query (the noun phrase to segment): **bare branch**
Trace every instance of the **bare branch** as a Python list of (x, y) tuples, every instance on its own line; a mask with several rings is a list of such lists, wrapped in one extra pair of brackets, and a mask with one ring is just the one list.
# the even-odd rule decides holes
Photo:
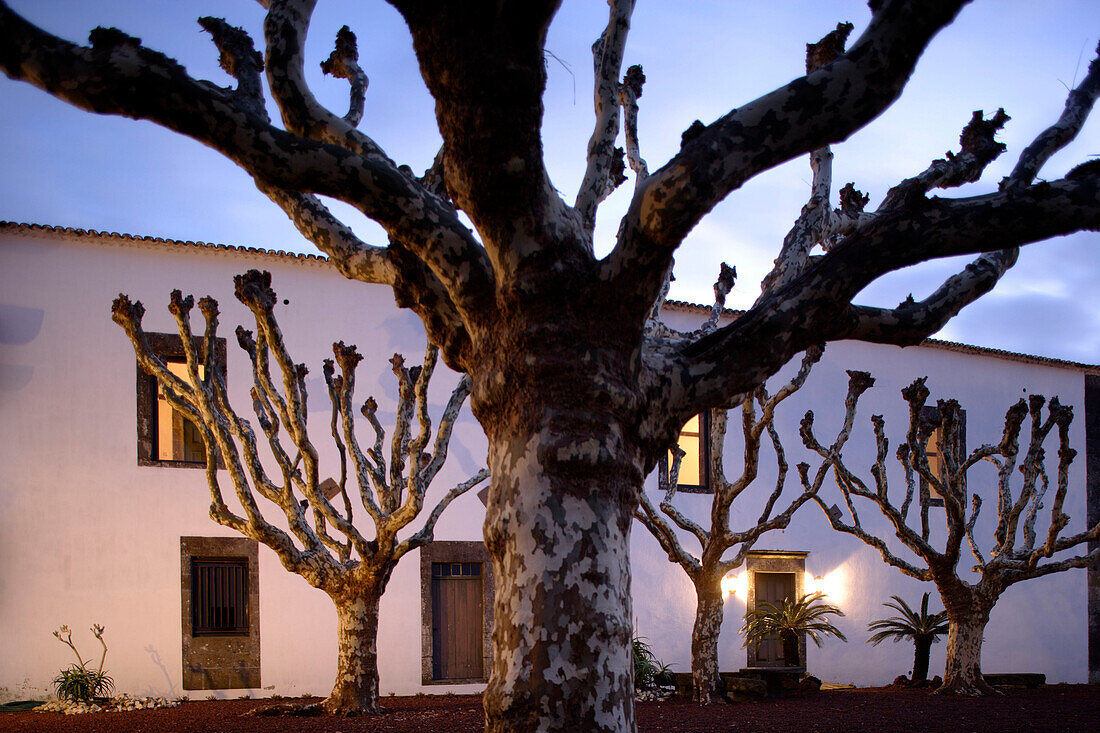
[(266, 58), (268, 82), (287, 129), (295, 134), (315, 140), (332, 143), (362, 155), (385, 158), (383, 151), (372, 139), (355, 129), (361, 118), (367, 82), (366, 76), (358, 67), (355, 37), (346, 26), (338, 33), (334, 52), (321, 66), (324, 73), (351, 80), (349, 113), (342, 117), (333, 114), (318, 102), (306, 82), (304, 56), (306, 36), (316, 0), (271, 0), (265, 20)]
[[(115, 30), (100, 29), (91, 33), (92, 47), (79, 47), (42, 31), (0, 3), (0, 44), (9, 50), (0, 61), (0, 68), (12, 78), (29, 82), (84, 110), (146, 119), (212, 147), (257, 178), (285, 190), (326, 195), (345, 201), (380, 223), (394, 237), (408, 244), (445, 286), (454, 303), (464, 309), (489, 295), (492, 279), (491, 268), (483, 250), (449, 204), (430, 193), (375, 149), (351, 149), (346, 139), (337, 144), (312, 140), (276, 128), (254, 110), (254, 96), (192, 79), (180, 65), (164, 55), (141, 46), (140, 41)], [(455, 281), (457, 262), (464, 262), (464, 276)], [(244, 77), (244, 63), (233, 68)]]
[(700, 563), (696, 558), (684, 549), (676, 533), (654, 506), (647, 494), (643, 491), (639, 495), (639, 509), (635, 511), (634, 517), (647, 528), (669, 556), (670, 561), (680, 564), (690, 576), (699, 571)]
[(264, 103), (261, 76), (264, 67), (262, 55), (255, 50), (251, 37), (240, 28), (228, 25), (223, 19), (208, 17), (201, 17), (198, 22), (211, 36), (220, 53), (219, 64), (224, 71), (237, 80), (238, 86), (232, 93), (241, 107), (257, 117), (267, 120), (268, 116)]
[(646, 162), (641, 156), (638, 132), (638, 105), (637, 101), (641, 96), (645, 78), (641, 65), (632, 65), (627, 71), (619, 88), (619, 103), (623, 109), (625, 137), (626, 141), (625, 152), (628, 163), (636, 175), (636, 186), (647, 178), (649, 174)]
[(423, 527), (418, 532), (399, 544), (394, 552), (395, 559), (399, 559), (410, 550), (419, 548), (433, 541), (434, 537), (434, 528), (441, 514), (454, 499), (470, 490), (490, 477), (489, 469), (481, 469), (478, 473), (451, 489), (440, 501), (428, 516)]
[(574, 204), (588, 233), (594, 230), (597, 206), (626, 178), (623, 174), (622, 151), (613, 147), (619, 131), (619, 76), (634, 0), (609, 0), (610, 12), (606, 30), (592, 46), (595, 79), (594, 100), (596, 117), (595, 128), (588, 144), (587, 167)]
[(365, 93), (370, 80), (358, 64), (358, 54), (355, 34), (345, 24), (337, 33), (335, 48), (326, 61), (321, 63), (322, 71), (335, 77), (350, 80), (350, 98), (349, 110), (343, 119), (355, 128), (362, 119), (364, 109)]
[(1019, 189), (1032, 183), (1044, 164), (1056, 152), (1075, 139), (1091, 111), (1100, 92), (1100, 43), (1096, 50), (1097, 56), (1091, 61), (1086, 75), (1080, 84), (1069, 94), (1062, 114), (1056, 122), (1045, 130), (1022, 152), (1012, 173), (1002, 184), (1002, 188)]
[(848, 52), (824, 67), (733, 111), (708, 126), (701, 126), (685, 139), (678, 154), (638, 188), (620, 230), (619, 244), (603, 264), (608, 281), (632, 282), (642, 291), (639, 306), (648, 307), (667, 259), (703, 215), (752, 176), (792, 158), (843, 139), (872, 119), (897, 98), (924, 48), (939, 29), (951, 22), (964, 1), (956, 0), (918, 3), (886, 0), (876, 5), (869, 27)]

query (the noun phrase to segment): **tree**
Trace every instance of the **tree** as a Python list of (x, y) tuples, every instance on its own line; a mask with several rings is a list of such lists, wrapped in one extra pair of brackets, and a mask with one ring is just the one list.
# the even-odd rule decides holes
[[(786, 528), (794, 512), (811, 498), (820, 485), (810, 487), (793, 499), (783, 511), (772, 517), (772, 512), (785, 486), (788, 467), (780, 438), (773, 424), (775, 408), (803, 385), (813, 365), (821, 357), (821, 348), (810, 348), (796, 375), (773, 396), (762, 386), (741, 402), (744, 461), (742, 474), (732, 482), (726, 479), (724, 454), (728, 417), (727, 410), (711, 409), (710, 415), (708, 476), (713, 494), (709, 527), (705, 528), (677, 509), (673, 502), (678, 489), (680, 463), (685, 452), (675, 444), (668, 472), (658, 471), (658, 491), (664, 495), (658, 509), (644, 491), (640, 495), (640, 504), (635, 516), (658, 541), (671, 560), (679, 565), (691, 580), (696, 590), (697, 604), (691, 639), (694, 702), (710, 704), (719, 688), (718, 643), (724, 611), (724, 596), (720, 582), (731, 571), (741, 566), (756, 541), (769, 530)], [(776, 483), (762, 512), (755, 524), (740, 531), (732, 531), (730, 519), (734, 501), (757, 479), (761, 441), (766, 430), (774, 449), (778, 468)], [(698, 558), (683, 547), (676, 528), (691, 534), (701, 544)], [(731, 557), (723, 560), (726, 550), (738, 548)], [(756, 411), (758, 404), (761, 412), (758, 419)]]
[(931, 645), (938, 641), (937, 637), (948, 633), (949, 627), (946, 610), (929, 615), (928, 610), (929, 593), (924, 593), (919, 612), (915, 611), (899, 596), (892, 596), (893, 600), (882, 605), (897, 611), (900, 615), (873, 621), (868, 626), (868, 630), (875, 632), (868, 642), (875, 646), (888, 639), (894, 642), (910, 639), (915, 645), (915, 654), (911, 682), (922, 682), (927, 680)]
[[(1068, 445), (1072, 408), (1038, 395), (1017, 402), (1007, 412), (1000, 442), (983, 445), (967, 454), (961, 441), (960, 405), (954, 400), (938, 401), (941, 433), (936, 446), (942, 459), (941, 471), (930, 467), (927, 444), (933, 429), (920, 416), (930, 393), (922, 377), (901, 391), (910, 411), (906, 440), (898, 447), (897, 458), (905, 471), (906, 489), (900, 508), (890, 496), (886, 462), (889, 447), (882, 416), (871, 416), (878, 451), (871, 472), (875, 486), (870, 487), (844, 465), (841, 452), (822, 446), (814, 435), (814, 412), (806, 412), (801, 429), (804, 445), (824, 458), (823, 468), (832, 469), (850, 520), (845, 521), (843, 508), (831, 509), (819, 495), (813, 496), (835, 530), (854, 536), (879, 551), (884, 561), (912, 578), (936, 583), (949, 622), (946, 669), (940, 693), (989, 694), (995, 692), (982, 678), (980, 660), (983, 632), (997, 599), (1012, 584), (1073, 568), (1087, 567), (1100, 558), (1100, 549), (1066, 557), (1075, 547), (1100, 539), (1100, 523), (1074, 535), (1060, 536), (1070, 519), (1062, 510), (1068, 487), (1068, 469), (1077, 452)], [(977, 491), (968, 492), (968, 474), (981, 460), (993, 463), (997, 470), (996, 523), (988, 558), (981, 550), (974, 531), (984, 499)], [(943, 499), (946, 535), (933, 539), (925, 509), (919, 531), (906, 522), (921, 480)], [(868, 500), (881, 512), (899, 541), (923, 563), (908, 562), (862, 524), (853, 497)], [(1045, 537), (1041, 542), (1036, 524), (1050, 485), (1043, 444), (1056, 428), (1058, 446), (1055, 491)], [(853, 422), (859, 396), (875, 382), (868, 373), (851, 371), (845, 425)], [(958, 567), (964, 540), (976, 561), (974, 583)], [(1010, 482), (1017, 468), (1024, 478), (1015, 496)], [(1022, 424), (1029, 417), (1029, 436), (1020, 456)], [(808, 482), (808, 466), (799, 466), (804, 484)]]
[[(485, 469), (448, 491), (430, 512), (420, 530), (400, 540), (397, 535), (421, 514), (428, 487), (445, 463), (455, 420), (470, 390), (470, 379), (463, 377), (447, 402), (432, 444), (432, 421), (428, 407), (428, 386), (437, 362), (437, 349), (429, 344), (422, 366), (408, 368), (396, 353), (390, 363), (400, 388), (388, 463), (384, 451), (384, 431), (377, 417), (378, 404), (370, 396), (360, 409), (376, 435), (370, 448), (361, 449), (355, 433), (353, 407), (356, 368), (362, 357), (353, 345), (333, 344), (335, 361), (326, 358), (323, 369), (332, 409), (329, 427), (340, 458), (340, 478), (333, 486), (321, 479), (318, 451), (307, 432), (306, 366), (292, 361), (273, 313), (277, 300), (269, 273), (252, 270), (235, 278), (235, 295), (255, 315), (256, 333), (237, 326), (237, 341), (251, 361), (254, 383), (251, 392), (256, 418), (279, 471), (281, 484), (265, 470), (255, 429), (231, 407), (216, 346), (219, 310), (216, 300), (204, 296), (198, 305), (206, 324), (202, 337), (193, 337), (190, 320), (194, 299), (173, 290), (169, 308), (177, 323), (186, 358), (187, 380), (177, 377), (156, 354), (142, 330), (143, 305), (120, 294), (112, 308), (113, 318), (128, 334), (140, 365), (156, 379), (170, 405), (199, 429), (206, 447), (206, 477), (211, 495), (210, 516), (215, 521), (273, 549), (284, 567), (326, 593), (337, 607), (338, 659), (334, 689), (321, 706), (328, 713), (346, 715), (379, 712), (377, 641), (379, 603), (395, 566), (405, 554), (432, 542), (436, 521), (453, 500), (489, 477)], [(219, 456), (224, 464), (243, 515), (227, 506), (221, 490), (218, 469)], [(353, 494), (373, 523), (374, 537), (368, 537), (355, 525)], [(256, 494), (279, 508), (289, 532), (265, 518)], [(349, 493), (349, 453), (352, 484)]]
[[(261, 0), (266, 9), (263, 56), (245, 34), (215, 19), (204, 21), (236, 86), (228, 89), (192, 77), (176, 62), (117, 29), (95, 29), (86, 48), (45, 33), (0, 4), (0, 68), (84, 110), (145, 119), (200, 141), (234, 161), (348, 277), (391, 285), (398, 305), (415, 310), (448, 367), (471, 376), (471, 408), (487, 434), (492, 475), (484, 532), (497, 582), (492, 666), (485, 701), (488, 730), (633, 730), (629, 533), (642, 482), (690, 416), (750, 393), (798, 353), (830, 340), (851, 339), (906, 345), (919, 342), (998, 281), (1021, 245), (1100, 224), (1099, 166), (1085, 165), (1063, 179), (1031, 185), (1048, 154), (1075, 135), (1095, 95), (1094, 80), (1071, 94), (1073, 112), (1024, 153), (1010, 184), (989, 195), (949, 199), (925, 195), (960, 178), (933, 172), (909, 180), (871, 214), (834, 216), (826, 195), (818, 199), (824, 255), (784, 247), (776, 276), (744, 316), (704, 336), (649, 336), (645, 326), (682, 241), (714, 206), (762, 171), (845, 138), (875, 118), (900, 95), (922, 52), (939, 30), (950, 24), (967, 0), (874, 0), (868, 27), (846, 53), (834, 46), (835, 59), (708, 124), (692, 124), (671, 160), (651, 173), (641, 155), (634, 124), (642, 74), (619, 79), (634, 0), (611, 0), (607, 25), (594, 47), (596, 117), (580, 191), (568, 203), (549, 180), (541, 140), (546, 66), (544, 42), (559, 0), (391, 0), (408, 24), (424, 81), (432, 96), (443, 145), (435, 165), (419, 179), (393, 161), (373, 139), (359, 130), (366, 83), (350, 33), (341, 33), (326, 68), (351, 82), (351, 105), (343, 117), (320, 106), (304, 79), (304, 41), (315, 0)], [(981, 253), (975, 262), (923, 300), (881, 310), (852, 304), (861, 289), (888, 272), (939, 256)], [(611, 253), (597, 259), (592, 237), (599, 204), (625, 177), (617, 147), (621, 108), (635, 188)], [(344, 201), (384, 227), (388, 246), (365, 244), (321, 202), (320, 195)], [(272, 124), (263, 101), (264, 75), (283, 125)]]

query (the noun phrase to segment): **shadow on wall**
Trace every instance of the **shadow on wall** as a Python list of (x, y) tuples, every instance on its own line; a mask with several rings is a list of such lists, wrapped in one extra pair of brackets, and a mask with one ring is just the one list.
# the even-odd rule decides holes
[[(167, 697), (170, 699), (177, 697), (177, 692), (168, 671), (159, 654), (159, 651), (151, 644), (143, 649), (149, 656), (152, 663), (160, 669), (165, 679), (168, 691)], [(149, 696), (158, 696), (158, 692), (149, 687), (145, 694)]]
[[(0, 344), (16, 346), (21, 346), (30, 343), (39, 335), (44, 317), (44, 310), (0, 303)], [(28, 365), (0, 363), (0, 391), (19, 391), (29, 384), (33, 373), (33, 367)]]

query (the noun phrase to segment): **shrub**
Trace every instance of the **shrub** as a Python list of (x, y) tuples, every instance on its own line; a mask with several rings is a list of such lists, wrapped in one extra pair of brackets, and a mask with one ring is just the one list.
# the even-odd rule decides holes
[(657, 685), (670, 685), (673, 681), (673, 674), (668, 666), (660, 662), (642, 637), (635, 635), (632, 640), (633, 663), (634, 673), (634, 685), (636, 690), (643, 690), (650, 689)]
[(61, 671), (53, 680), (53, 685), (58, 698), (86, 702), (98, 697), (108, 697), (114, 689), (114, 681), (110, 676), (100, 671), (90, 671), (77, 664), (73, 664), (67, 669)]
[(63, 670), (54, 678), (53, 683), (58, 698), (79, 701), (89, 701), (97, 697), (108, 697), (114, 689), (114, 679), (102, 671), (108, 647), (103, 639), (104, 627), (94, 623), (91, 630), (103, 647), (103, 651), (98, 669), (94, 672), (90, 670), (71, 640), (71, 632), (67, 624), (52, 633), (58, 640), (70, 647), (77, 658), (78, 662)]

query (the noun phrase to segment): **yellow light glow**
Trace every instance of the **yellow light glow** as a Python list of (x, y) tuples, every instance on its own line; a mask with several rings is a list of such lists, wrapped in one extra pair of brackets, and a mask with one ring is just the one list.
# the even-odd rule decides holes
[(843, 565), (831, 571), (824, 576), (822, 583), (822, 590), (829, 598), (829, 602), (838, 605), (842, 604), (848, 599), (848, 581), (847, 572)]
[(748, 573), (743, 573), (739, 575), (728, 575), (724, 577), (721, 582), (721, 589), (724, 596), (737, 595), (743, 600), (747, 598), (748, 586)]

